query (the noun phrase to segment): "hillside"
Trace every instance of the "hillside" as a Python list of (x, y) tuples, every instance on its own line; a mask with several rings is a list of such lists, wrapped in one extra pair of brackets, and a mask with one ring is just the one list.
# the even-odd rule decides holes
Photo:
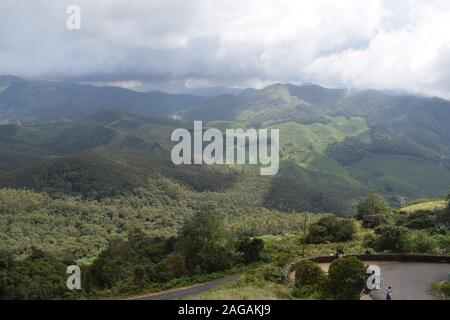
[[(215, 277), (214, 271), (242, 272), (265, 286), (260, 292), (283, 290), (290, 299), (295, 295), (280, 282), (280, 267), (299, 255), (304, 238), (305, 216), (310, 239), (330, 234), (311, 224), (329, 222), (331, 226), (354, 225), (353, 219), (337, 219), (334, 215), (345, 217), (354, 216), (357, 201), (373, 190), (380, 192), (397, 207), (408, 199), (444, 197), (449, 189), (450, 173), (448, 128), (445, 124), (450, 109), (445, 101), (409, 97), (387, 96), (378, 92), (351, 93), (314, 86), (273, 85), (261, 90), (247, 89), (237, 96), (225, 95), (208, 98), (204, 103), (187, 108), (181, 106), (171, 109), (178, 117), (171, 118), (145, 111), (135, 113), (114, 108), (82, 112), (71, 120), (55, 117), (54, 121), (20, 115), (20, 107), (16, 114), (20, 119), (3, 118), (0, 127), (0, 255), (17, 261), (8, 268), (7, 278), (34, 273), (21, 270), (42, 263), (44, 268), (60, 268), (66, 262), (80, 264), (85, 267), (88, 297), (117, 296), (147, 288), (153, 291), (186, 285)], [(276, 176), (261, 176), (257, 167), (247, 165), (219, 166), (174, 165), (170, 160), (171, 134), (177, 128), (192, 129), (192, 120), (204, 119), (204, 128), (271, 128), (280, 130), (280, 170)], [(389, 227), (407, 233), (412, 247), (400, 249), (421, 252), (448, 252), (448, 213), (446, 201), (413, 204), (398, 210), (392, 209), (380, 220)], [(361, 229), (368, 222), (364, 220), (347, 229), (358, 233), (346, 240), (323, 238), (321, 243), (307, 245), (307, 254), (328, 254), (343, 246), (349, 252), (364, 252), (368, 250), (384, 250), (377, 231)], [(194, 245), (210, 239), (203, 237), (206, 233), (218, 247), (200, 256), (200, 262), (190, 259), (207, 246), (199, 249)], [(255, 260), (244, 252), (261, 249), (263, 255)], [(16, 283), (48, 281), (47, 277), (31, 278)], [(4, 297), (11, 292), (23, 298), (21, 289), (13, 286)], [(254, 289), (251, 283), (245, 287), (254, 296)], [(58, 297), (57, 290), (52, 288), (51, 294)], [(35, 290), (27, 290), (28, 294), (37, 294)]]
[(291, 85), (275, 84), (259, 90), (251, 89), (244, 90), (239, 96), (220, 96), (208, 99), (204, 104), (179, 114), (186, 120), (201, 119), (208, 121), (226, 120), (230, 123), (241, 123), (248, 127), (268, 127), (280, 129), (280, 141), (283, 160), (295, 163), (314, 177), (315, 181), (326, 181), (341, 190), (351, 193), (353, 188), (365, 193), (367, 189), (374, 189), (390, 198), (391, 202), (398, 205), (404, 200), (425, 197), (443, 197), (449, 187), (450, 173), (450, 102), (441, 99), (387, 94), (373, 90), (361, 91), (350, 91), (339, 89), (329, 89), (314, 85), (295, 86)]
[[(99, 88), (68, 83), (32, 82), (12, 77), (1, 77), (0, 112), (9, 113), (23, 119), (33, 118), (33, 112), (45, 118), (48, 110), (52, 119), (59, 120), (51, 122), (21, 121), (0, 126), (0, 146), (3, 156), (0, 158), (0, 170), (4, 171), (2, 186), (29, 187), (40, 191), (55, 191), (62, 186), (49, 181), (52, 170), (66, 171), (66, 163), (74, 166), (76, 172), (90, 163), (94, 157), (99, 162), (98, 171), (102, 171), (104, 158), (114, 159), (116, 154), (127, 154), (118, 177), (127, 176), (129, 171), (146, 170), (128, 159), (138, 154), (143, 159), (147, 157), (155, 164), (152, 175), (156, 172), (201, 191), (219, 190), (201, 174), (203, 181), (197, 178), (198, 172), (210, 172), (209, 167), (171, 167), (169, 153), (172, 145), (169, 141), (171, 132), (178, 127), (192, 127), (192, 120), (206, 120), (205, 127), (230, 128), (266, 127), (280, 129), (281, 172), (271, 179), (264, 196), (264, 207), (286, 211), (332, 211), (340, 214), (351, 214), (352, 201), (373, 189), (385, 195), (396, 206), (408, 199), (444, 197), (450, 185), (450, 102), (434, 98), (419, 98), (414, 96), (395, 96), (376, 91), (346, 91), (341, 89), (328, 89), (316, 85), (303, 85), (303, 86), (276, 84), (257, 91), (255, 88), (242, 91), (239, 95), (220, 95), (208, 99), (184, 95), (142, 94), (118, 88)], [(53, 107), (70, 112), (70, 107), (63, 107), (66, 98), (72, 100), (69, 105), (83, 105), (84, 111), (75, 106), (76, 119), (69, 121), (61, 119), (66, 117), (57, 112), (50, 112)], [(103, 102), (94, 107), (85, 101), (96, 103), (105, 99), (114, 100), (112, 107), (95, 113)], [(154, 109), (143, 108), (144, 96), (159, 102)], [(233, 176), (244, 177), (251, 168), (232, 168)], [(181, 121), (160, 117), (160, 115), (177, 113)], [(76, 96), (64, 95), (75, 89)], [(88, 176), (97, 177), (94, 168)], [(64, 190), (73, 182), (64, 182)], [(127, 111), (117, 110), (127, 105)], [(224, 184), (232, 188), (231, 181)], [(165, 97), (160, 99), (153, 99), (155, 96)], [(227, 171), (228, 168), (221, 168), (219, 171)], [(133, 187), (141, 184), (133, 182)]]
[(30, 81), (11, 76), (0, 76), (0, 118), (5, 119), (29, 119), (45, 121), (50, 121), (64, 119), (79, 119), (105, 109), (113, 109), (154, 116), (170, 115), (178, 111), (191, 108), (203, 102), (205, 98), (198, 96), (186, 94), (174, 95), (161, 92), (154, 92), (142, 93), (115, 87), (99, 87), (66, 82), (46, 81)]

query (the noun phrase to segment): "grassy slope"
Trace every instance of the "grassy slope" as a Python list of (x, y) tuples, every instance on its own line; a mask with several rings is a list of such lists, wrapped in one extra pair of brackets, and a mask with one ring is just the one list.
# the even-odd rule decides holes
[(417, 212), (415, 211), (424, 210), (439, 210), (443, 209), (448, 205), (448, 201), (444, 200), (434, 200), (432, 201), (427, 201), (410, 205), (405, 206), (401, 208), (401, 212), (408, 213)]

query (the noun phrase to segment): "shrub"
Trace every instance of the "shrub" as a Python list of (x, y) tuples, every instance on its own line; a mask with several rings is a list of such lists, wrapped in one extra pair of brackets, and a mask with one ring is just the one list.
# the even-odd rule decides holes
[(356, 228), (352, 220), (340, 219), (334, 216), (327, 216), (322, 218), (316, 223), (311, 225), (308, 231), (308, 234), (305, 240), (308, 243), (312, 243), (314, 244), (328, 242), (339, 242), (348, 241), (352, 240), (354, 235), (356, 232)]
[(242, 237), (244, 238), (241, 238), (237, 246), (237, 251), (241, 253), (243, 257), (244, 262), (247, 263), (251, 263), (259, 261), (261, 258), (261, 253), (264, 247), (264, 243), (263, 240), (256, 238)]
[(257, 269), (255, 274), (255, 278), (261, 278), (265, 280), (266, 281), (270, 281), (272, 282), (281, 284), (285, 282), (284, 274), (283, 273), (282, 268), (272, 264), (267, 264)]
[(413, 251), (419, 253), (430, 253), (434, 252), (438, 245), (437, 241), (431, 236), (427, 234), (428, 233), (422, 231), (418, 231), (413, 233), (411, 239), (412, 243)]
[(390, 212), (390, 208), (386, 201), (377, 193), (371, 193), (365, 198), (360, 201), (357, 206), (357, 219), (361, 219), (366, 216), (373, 215), (382, 215), (387, 216)]
[(384, 226), (376, 227), (375, 232), (377, 237), (376, 244), (376, 249), (379, 251), (387, 251), (396, 252), (400, 253), (407, 252), (411, 249), (410, 232), (407, 228), (399, 226), (383, 225)]
[(448, 230), (450, 230), (450, 203), (449, 201), (449, 205), (437, 215), (437, 223), (441, 224)]
[(362, 220), (362, 226), (365, 228), (375, 228), (383, 224), (385, 224), (387, 223), (387, 219), (386, 215), (380, 214), (375, 214), (373, 215), (368, 215), (363, 217)]
[(367, 248), (371, 248), (377, 250), (378, 250), (378, 243), (377, 245), (378, 238), (376, 235), (372, 234), (368, 234), (364, 237), (363, 242), (363, 246)]
[(433, 238), (437, 243), (438, 248), (436, 250), (437, 253), (442, 254), (450, 254), (450, 234), (448, 233), (446, 234), (439, 234), (433, 235)]
[(357, 257), (345, 257), (334, 260), (330, 266), (328, 274), (328, 278), (326, 288), (327, 293), (331, 298), (341, 300), (358, 300), (365, 286), (366, 269), (364, 265)]
[(311, 286), (316, 288), (320, 288), (323, 284), (326, 278), (325, 273), (318, 264), (313, 262), (309, 260), (301, 260), (295, 267), (295, 284), (297, 288), (301, 288), (305, 286)]
[(437, 215), (435, 211), (431, 210), (420, 210), (407, 214), (402, 214), (397, 216), (396, 224), (412, 229), (428, 229), (434, 227), (436, 224), (436, 217)]
[(450, 281), (443, 281), (439, 282), (433, 282), (431, 286), (432, 291), (440, 298), (443, 299), (450, 299)]

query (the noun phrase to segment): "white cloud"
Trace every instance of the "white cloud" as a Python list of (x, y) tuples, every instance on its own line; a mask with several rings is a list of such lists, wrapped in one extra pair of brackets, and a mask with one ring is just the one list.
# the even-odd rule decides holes
[[(110, 0), (17, 0), (0, 2), (0, 73), (8, 73), (26, 77), (53, 78), (70, 78), (82, 81), (117, 82), (133, 80), (150, 83), (180, 83), (211, 86), (224, 85), (255, 85), (273, 82), (316, 82), (329, 86), (371, 87), (389, 89), (397, 88), (450, 98), (450, 69), (449, 65), (450, 41), (450, 3), (445, 0), (305, 0), (301, 1), (283, 0), (189, 0), (136, 0), (132, 1)], [(65, 28), (66, 9), (69, 4), (78, 4), (82, 10), (82, 31), (70, 31)]]

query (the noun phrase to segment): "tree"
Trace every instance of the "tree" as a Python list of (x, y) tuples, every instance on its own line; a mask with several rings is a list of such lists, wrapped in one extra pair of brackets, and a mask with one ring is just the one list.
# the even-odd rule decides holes
[(301, 260), (295, 267), (295, 284), (297, 288), (301, 288), (305, 286), (311, 286), (316, 288), (320, 288), (323, 284), (326, 278), (325, 272), (321, 269), (319, 265), (309, 260)]
[(388, 216), (390, 209), (389, 205), (387, 203), (379, 194), (375, 193), (371, 193), (365, 198), (360, 201), (357, 206), (357, 219), (361, 219), (366, 216), (373, 215), (381, 215)]
[(191, 273), (206, 273), (219, 271), (227, 269), (231, 265), (232, 255), (231, 238), (225, 230), (223, 223), (218, 219), (217, 215), (210, 210), (205, 210), (198, 213), (189, 221), (185, 223), (180, 232), (178, 244), (178, 250), (184, 255), (187, 269)]
[(362, 226), (365, 228), (371, 228), (369, 229), (375, 228), (383, 224), (387, 224), (387, 220), (386, 215), (382, 214), (376, 214), (374, 215), (367, 215), (362, 218)]
[(364, 288), (365, 284), (366, 270), (364, 265), (357, 257), (345, 257), (334, 260), (330, 265), (326, 287), (327, 292), (333, 299), (342, 300), (355, 300), (359, 299), (361, 293)]
[(237, 251), (241, 253), (242, 253), (243, 258), (245, 263), (252, 263), (260, 260), (261, 258), (261, 253), (264, 247), (264, 243), (263, 240), (256, 238), (245, 237), (241, 238), (237, 246)]
[(317, 222), (311, 225), (308, 231), (308, 234), (305, 240), (308, 243), (315, 243), (313, 244), (328, 242), (339, 242), (348, 241), (352, 240), (356, 230), (354, 223), (350, 220), (344, 219), (339, 219), (334, 216), (327, 216), (322, 218)]
[(375, 229), (377, 250), (382, 251), (388, 251), (400, 253), (407, 252), (411, 249), (410, 232), (407, 228), (399, 226), (387, 225), (383, 225)]

